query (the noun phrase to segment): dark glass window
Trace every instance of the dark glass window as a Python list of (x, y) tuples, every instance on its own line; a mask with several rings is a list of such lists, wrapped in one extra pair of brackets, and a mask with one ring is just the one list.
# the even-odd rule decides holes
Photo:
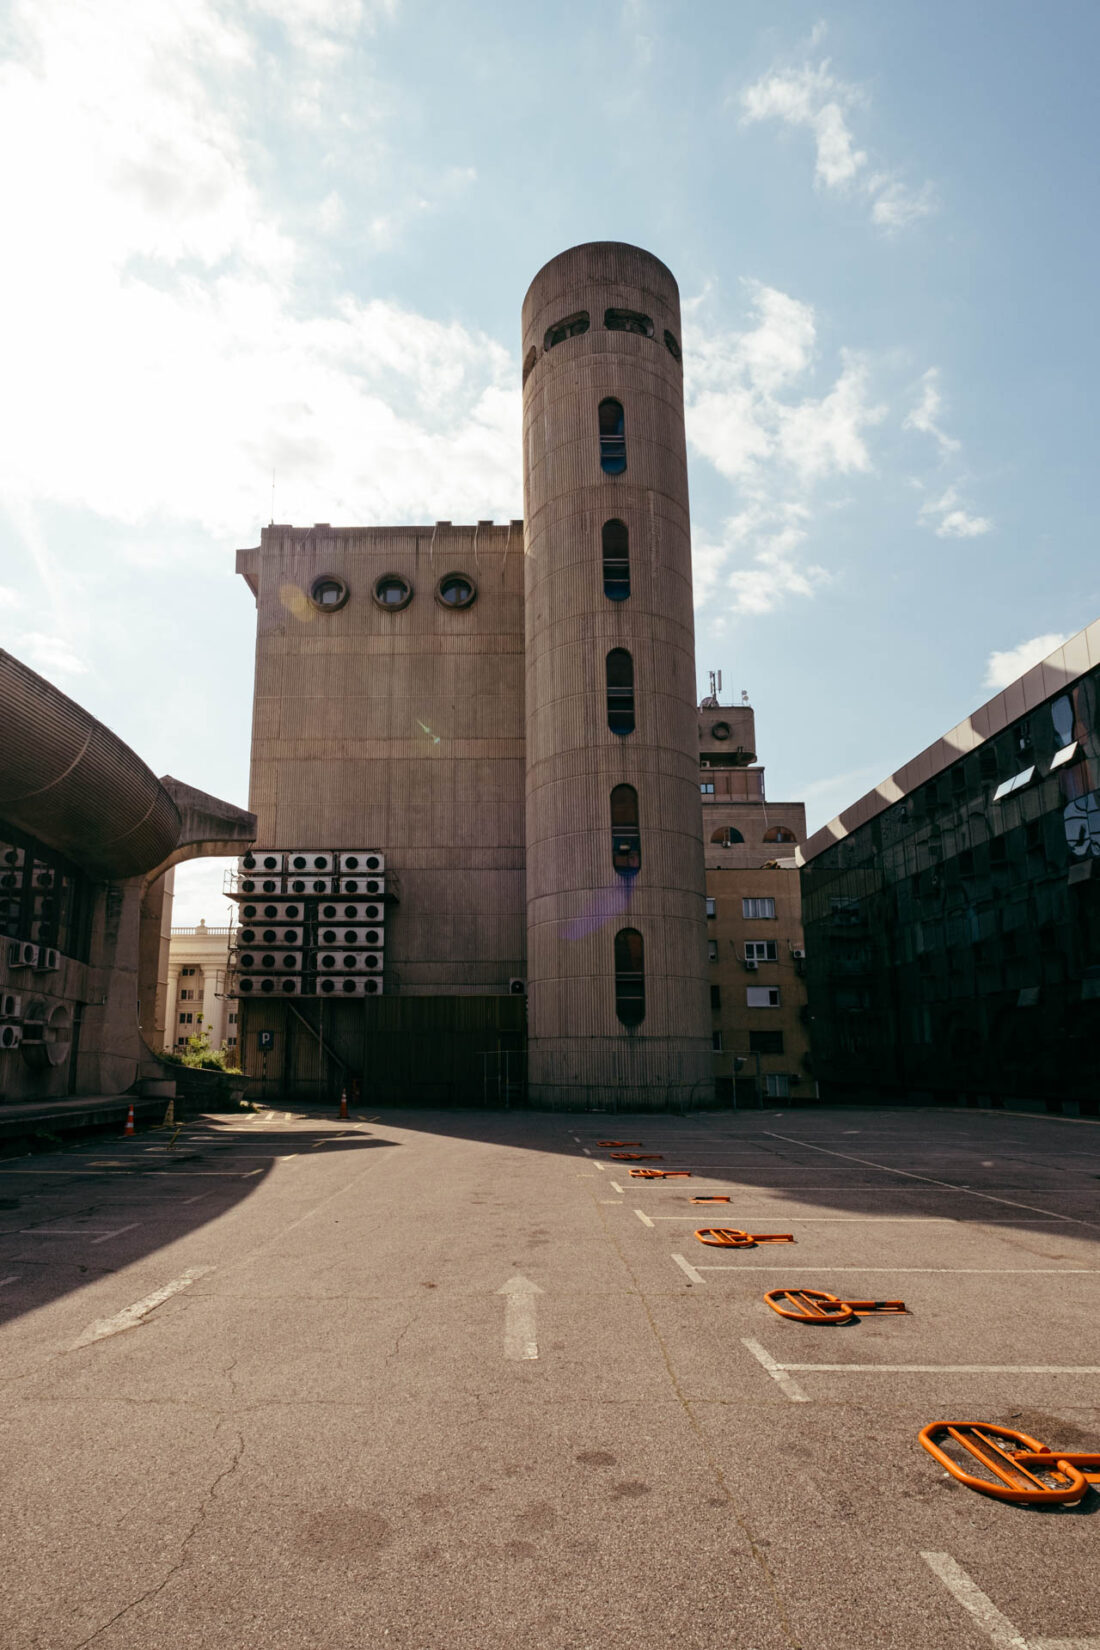
[(407, 606), (412, 597), (412, 588), (408, 581), (399, 574), (387, 574), (378, 579), (374, 588), (374, 599), (379, 606), (393, 610), (398, 610)]
[(454, 608), (463, 608), (472, 605), (476, 595), (476, 589), (472, 580), (461, 574), (449, 574), (440, 580), (437, 590), (437, 599), (443, 605)]
[(784, 1052), (783, 1031), (758, 1031), (752, 1030), (749, 1034), (749, 1044), (750, 1052), (763, 1055), (778, 1055)]
[(664, 332), (664, 341), (670, 353), (677, 362), (682, 361), (682, 354), (680, 345), (674, 334), (666, 329)]
[(654, 337), (654, 325), (651, 318), (641, 313), (622, 308), (607, 308), (604, 318), (605, 329), (632, 333), (648, 337)]
[(723, 846), (729, 846), (744, 842), (744, 837), (737, 829), (731, 826), (717, 828), (712, 834), (711, 843)]
[(607, 474), (622, 474), (626, 469), (625, 417), (622, 404), (614, 399), (605, 399), (599, 405), (600, 466)]
[(638, 814), (638, 799), (636, 790), (628, 784), (620, 784), (611, 791), (610, 801), (613, 863), (615, 871), (624, 876), (635, 876), (640, 868), (640, 834)]
[(522, 375), (522, 382), (525, 384), (529, 375), (535, 364), (537, 359), (537, 350), (533, 344), (524, 359)]
[(715, 983), (710, 986), (710, 1001), (712, 1010), (720, 1010), (721, 1006), (721, 987)]
[(566, 317), (548, 329), (544, 339), (544, 349), (548, 350), (570, 338), (587, 332), (589, 325), (589, 316), (587, 312), (581, 311)]
[(621, 520), (613, 519), (604, 523), (602, 531), (603, 581), (604, 593), (610, 599), (618, 601), (628, 598), (630, 594), (629, 538), (627, 526)]
[(335, 611), (347, 603), (349, 593), (345, 582), (333, 576), (326, 575), (314, 580), (309, 593), (312, 604), (320, 610)]
[(615, 967), (616, 1013), (622, 1023), (629, 1026), (640, 1024), (645, 1014), (644, 954), (643, 936), (636, 929), (619, 930), (615, 937)]
[(632, 656), (626, 650), (617, 648), (610, 651), (606, 659), (607, 713), (609, 730), (618, 735), (628, 735), (635, 730), (634, 677)]
[(767, 830), (762, 840), (766, 843), (793, 843), (797, 841), (795, 834), (788, 827), (778, 826)]

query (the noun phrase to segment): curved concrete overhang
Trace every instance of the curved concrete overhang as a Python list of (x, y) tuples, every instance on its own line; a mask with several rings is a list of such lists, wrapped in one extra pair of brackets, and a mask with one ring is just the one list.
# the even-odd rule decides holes
[(127, 745), (80, 706), (4, 650), (0, 649), (0, 816), (97, 876), (129, 878), (162, 863), (176, 848), (181, 832), (181, 811), (153, 773)]

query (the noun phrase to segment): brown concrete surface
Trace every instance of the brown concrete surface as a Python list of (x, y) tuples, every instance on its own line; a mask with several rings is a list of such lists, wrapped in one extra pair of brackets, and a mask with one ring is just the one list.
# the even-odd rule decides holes
[[(921, 1424), (946, 1417), (1008, 1422), (1055, 1444), (1100, 1447), (1097, 1405), (1100, 1131), (1085, 1122), (933, 1111), (776, 1110), (692, 1118), (393, 1112), (340, 1123), (298, 1113), (197, 1119), (172, 1147), (160, 1131), (0, 1163), (0, 1317), (5, 1317), (0, 1445), (6, 1489), (0, 1610), (5, 1650), (394, 1646), (394, 1650), (714, 1650), (927, 1650), (1100, 1645), (1094, 1492), (1076, 1509), (1043, 1513), (997, 1504), (951, 1482), (915, 1442)], [(760, 1300), (764, 1289), (791, 1279), (857, 1294), (904, 1295), (912, 1315), (828, 1330), (783, 1323)], [(533, 1284), (537, 1359), (505, 1357), (506, 1283), (518, 1275)], [(692, 1229), (721, 1222), (796, 1232), (796, 1246), (735, 1252), (704, 1249)], [(639, 1139), (692, 1181), (633, 1182), (597, 1140)], [(190, 1274), (193, 1280), (131, 1327), (88, 1342), (86, 1333)], [(743, 1342), (779, 1363), (844, 1363), (851, 1371), (796, 1371), (797, 1402)], [(920, 1555), (946, 1553), (975, 1589), (966, 1608)], [(691, 1193), (726, 1189), (730, 1207), (692, 1208)]]

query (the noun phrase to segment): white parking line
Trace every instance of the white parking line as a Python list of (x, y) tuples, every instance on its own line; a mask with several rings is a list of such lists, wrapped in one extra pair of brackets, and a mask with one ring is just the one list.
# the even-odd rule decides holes
[(673, 1253), (671, 1258), (681, 1269), (692, 1283), (700, 1283), (704, 1281), (699, 1271), (680, 1254)]
[(932, 1373), (1001, 1374), (1100, 1374), (1100, 1366), (934, 1365), (867, 1363), (776, 1363), (775, 1369), (805, 1373), (816, 1372)]
[[(799, 1221), (803, 1224), (822, 1223), (935, 1223), (990, 1226), (996, 1224), (1004, 1224), (1016, 1227), (1026, 1223), (1012, 1219), (986, 1220), (978, 1223), (956, 1217), (884, 1216), (845, 1217), (837, 1216), (804, 1216), (788, 1211), (784, 1217)], [(773, 1208), (759, 1211), (738, 1209), (738, 1214), (745, 1219), (778, 1218), (780, 1213)], [(674, 1216), (653, 1218), (662, 1221), (689, 1221), (699, 1217), (685, 1214)], [(1055, 1223), (1053, 1219), (1027, 1221), (1026, 1226)]]
[(1057, 1220), (1094, 1227), (1097, 1223), (1066, 1215), (1059, 1215), (1053, 1211), (1021, 1203), (1016, 1200), (976, 1191), (969, 1187), (956, 1186), (937, 1178), (878, 1164), (852, 1155), (839, 1152), (769, 1131), (764, 1131), (771, 1138), (779, 1139), (813, 1151), (859, 1163), (863, 1166), (880, 1170), (906, 1178), (964, 1193), (965, 1195), (1014, 1207), (1027, 1209), (1034, 1213), (1051, 1216)]
[(0, 1279), (0, 1288), (3, 1288), (19, 1279), (20, 1274), (12, 1274)]
[(635, 1208), (634, 1213), (644, 1225), (650, 1228), (654, 1227), (654, 1221), (640, 1209)]
[(607, 1165), (598, 1159), (593, 1159), (596, 1168), (601, 1171), (606, 1171)]
[(114, 1231), (102, 1235), (93, 1239), (93, 1244), (98, 1244), (109, 1240), (131, 1230), (136, 1229), (142, 1222), (134, 1222)]
[(747, 1338), (742, 1338), (742, 1343), (776, 1382), (791, 1402), (809, 1402), (808, 1396), (801, 1388), (787, 1373), (784, 1367), (778, 1364), (757, 1341)]
[(1100, 1637), (1082, 1637), (1063, 1639), (1038, 1638), (1030, 1641), (1003, 1615), (963, 1568), (946, 1552), (922, 1551), (920, 1556), (957, 1601), (981, 1627), (997, 1650), (1100, 1650)]
[(621, 1195), (625, 1195), (623, 1187), (616, 1181), (612, 1179), (608, 1184)]
[(582, 1146), (582, 1151), (584, 1155), (592, 1156), (592, 1154), (589, 1148), (583, 1148)]
[(899, 1274), (994, 1275), (1096, 1275), (1100, 1268), (998, 1268), (900, 1267), (838, 1267), (816, 1266), (809, 1264), (794, 1266), (784, 1262), (773, 1263), (750, 1263), (743, 1266), (700, 1263), (702, 1270), (741, 1272), (753, 1270), (811, 1271), (816, 1273)]
[(213, 1266), (192, 1267), (179, 1277), (143, 1299), (109, 1318), (96, 1321), (89, 1325), (71, 1345), (69, 1350), (75, 1350), (122, 1332), (135, 1326), (162, 1303), (214, 1270)]

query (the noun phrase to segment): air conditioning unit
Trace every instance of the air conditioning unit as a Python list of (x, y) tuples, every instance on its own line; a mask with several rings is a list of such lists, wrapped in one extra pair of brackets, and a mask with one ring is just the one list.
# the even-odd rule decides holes
[(24, 862), (24, 851), (20, 848), (9, 846), (0, 851), (0, 865), (7, 867), (21, 867)]
[(44, 947), (39, 949), (39, 956), (35, 967), (39, 972), (56, 971), (60, 966), (60, 953), (56, 948)]
[(318, 945), (325, 948), (380, 948), (384, 943), (384, 931), (379, 927), (359, 927), (327, 926), (321, 925), (318, 930)]
[(292, 875), (287, 878), (287, 891), (303, 897), (317, 897), (329, 895), (336, 889), (338, 879), (331, 876), (318, 876), (310, 875), (298, 876)]
[(293, 927), (279, 928), (270, 927), (264, 928), (245, 927), (238, 930), (237, 939), (238, 945), (242, 947), (283, 947), (298, 948), (303, 944), (303, 929)]
[(744, 966), (747, 971), (757, 971), (759, 965), (755, 959), (745, 959)]
[[(368, 953), (345, 949), (326, 948), (318, 950), (316, 954), (316, 970), (319, 975), (333, 973), (341, 974), (366, 972), (365, 957)], [(369, 954), (377, 957), (377, 952)]]
[(26, 941), (15, 941), (10, 945), (8, 955), (8, 963), (11, 968), (32, 968), (38, 966), (39, 946)]
[(303, 901), (291, 899), (277, 901), (251, 902), (243, 903), (240, 909), (241, 922), (247, 925), (256, 925), (264, 923), (300, 923), (305, 916)]
[(511, 977), (509, 980), (509, 994), (515, 996), (525, 996), (527, 988), (526, 985), (526, 980), (520, 977)]
[(804, 960), (806, 956), (805, 948), (791, 947), (791, 953), (792, 957), (797, 960)]
[(284, 873), (286, 857), (285, 851), (274, 849), (251, 849), (239, 859), (238, 864), (241, 872), (261, 877), (265, 875), (280, 875)]
[(53, 888), (55, 884), (55, 872), (51, 869), (42, 869), (35, 872), (33, 878), (33, 887), (38, 890), (47, 890)]
[(272, 997), (298, 995), (302, 995), (302, 984), (300, 978), (295, 975), (282, 976), (274, 974), (266, 974), (259, 976), (244, 978), (239, 981), (241, 995), (264, 996)]
[(21, 1045), (23, 1038), (23, 1032), (22, 1027), (15, 1025), (0, 1025), (0, 1050), (9, 1050), (17, 1048)]
[(302, 953), (295, 951), (288, 951), (280, 949), (246, 949), (238, 951), (234, 965), (243, 973), (300, 973), (302, 968)]
[(384, 920), (384, 907), (376, 902), (328, 900), (319, 905), (317, 914), (320, 922), (334, 924), (344, 923), (363, 924), (382, 924)]
[(332, 875), (335, 869), (335, 855), (329, 851), (305, 850), (294, 850), (287, 853), (287, 872), (291, 875)]
[(351, 850), (341, 852), (339, 856), (340, 871), (343, 876), (352, 873), (376, 875), (385, 872), (385, 856), (377, 850)]
[(19, 1019), (22, 1014), (22, 998), (21, 994), (9, 991), (0, 991), (0, 1019)]
[(384, 878), (376, 876), (350, 875), (342, 873), (336, 880), (335, 885), (336, 891), (343, 895), (373, 898), (381, 898), (384, 893)]
[(381, 974), (368, 976), (338, 976), (328, 975), (317, 978), (316, 991), (319, 996), (331, 998), (355, 998), (382, 995), (384, 989)]

